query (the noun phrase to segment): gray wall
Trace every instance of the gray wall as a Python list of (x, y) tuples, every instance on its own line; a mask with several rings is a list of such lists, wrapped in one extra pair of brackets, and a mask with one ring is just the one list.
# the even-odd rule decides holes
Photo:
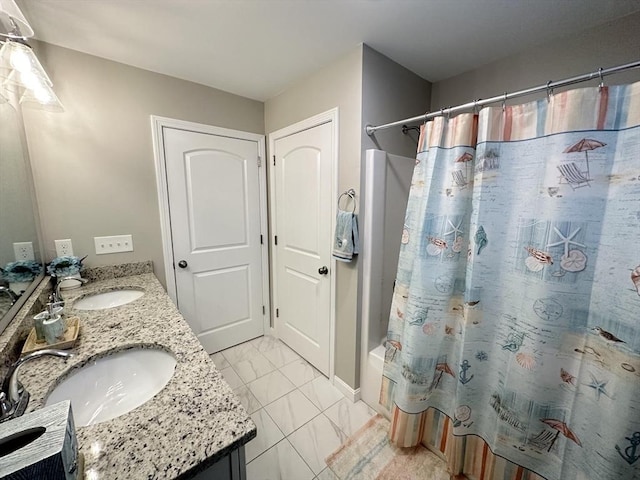
[[(364, 44), (363, 53), (362, 99), (362, 116), (363, 128), (367, 125), (379, 125), (423, 114), (428, 111), (431, 101), (431, 83), (423, 79), (397, 63)], [(400, 126), (378, 131), (372, 136), (362, 134), (362, 159), (366, 149), (377, 149), (408, 157), (415, 157), (418, 134), (414, 132), (403, 134)]]
[[(55, 90), (65, 108), (64, 114), (24, 109), (24, 115), (43, 232), (44, 256), (48, 259), (55, 257), (54, 239), (71, 238), (75, 255), (89, 255), (85, 263), (92, 266), (152, 259), (157, 277), (164, 283), (164, 271), (150, 118), (152, 114), (257, 133), (264, 133), (264, 104), (211, 88), (44, 43), (36, 43), (37, 55), (53, 82)], [(92, 237), (132, 233), (135, 251), (128, 253), (96, 256)]]
[[(514, 91), (534, 86), (546, 84), (549, 80), (559, 80), (585, 73), (596, 71), (601, 67), (605, 68), (640, 60), (640, 12), (566, 38), (555, 40), (457, 76), (433, 84), (431, 107), (433, 111), (438, 110), (443, 107), (459, 105), (480, 98), (487, 98), (499, 95), (506, 91)], [(605, 77), (605, 83), (609, 85), (628, 83), (640, 80), (640, 68), (625, 73)], [(510, 100), (508, 104), (516, 104), (543, 97), (544, 94)], [(564, 88), (578, 88), (582, 86), (597, 86), (599, 80), (589, 82)]]
[[(362, 48), (360, 47), (294, 85), (265, 103), (265, 129), (270, 133), (335, 107), (339, 108), (339, 157), (338, 190), (343, 191), (352, 188), (359, 192), (360, 182), (360, 142), (362, 79)], [(357, 297), (357, 261), (350, 263), (337, 262), (336, 283), (336, 324), (335, 375), (352, 387), (357, 387), (357, 351), (355, 347), (359, 344), (356, 321)]]
[[(367, 149), (375, 148), (395, 155), (387, 156), (386, 185), (385, 194), (385, 211), (374, 217), (384, 223), (384, 235), (382, 291), (376, 292), (381, 295), (380, 318), (362, 319), (359, 300), (358, 318), (360, 322), (369, 321), (369, 332), (368, 345), (370, 349), (377, 345), (386, 334), (396, 272), (407, 196), (414, 164), (410, 159), (415, 158), (418, 133), (411, 130), (407, 135), (402, 133), (401, 127), (394, 127), (376, 131), (373, 137), (362, 133), (362, 143), (361, 194), (363, 199), (366, 190), (365, 173), (368, 167), (365, 163)], [(363, 130), (366, 125), (379, 125), (423, 114), (430, 108), (431, 84), (392, 60), (373, 49), (365, 45), (363, 52), (363, 91), (362, 114)], [(364, 279), (360, 271), (358, 296), (361, 300), (362, 282), (371, 280)], [(361, 223), (364, 228), (364, 215), (365, 205), (361, 205)]]

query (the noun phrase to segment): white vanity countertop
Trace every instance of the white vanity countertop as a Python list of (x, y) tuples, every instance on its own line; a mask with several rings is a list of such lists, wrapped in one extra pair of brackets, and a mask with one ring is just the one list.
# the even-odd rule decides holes
[[(119, 417), (96, 425), (76, 428), (79, 447), (85, 461), (85, 478), (92, 480), (113, 479), (161, 479), (188, 478), (256, 437), (256, 427), (156, 278), (151, 272), (137, 275), (93, 281), (78, 289), (63, 291), (66, 316), (79, 316), (81, 324), (79, 341), (71, 351), (76, 355), (66, 362), (58, 358), (46, 357), (28, 362), (21, 367), (20, 380), (31, 395), (27, 412), (42, 407), (48, 394), (70, 370), (80, 367), (97, 357), (139, 345), (171, 351), (177, 360), (175, 374), (163, 390), (145, 404)], [(141, 288), (146, 294), (131, 303), (106, 310), (78, 311), (73, 309), (73, 301), (87, 294), (126, 287)]]

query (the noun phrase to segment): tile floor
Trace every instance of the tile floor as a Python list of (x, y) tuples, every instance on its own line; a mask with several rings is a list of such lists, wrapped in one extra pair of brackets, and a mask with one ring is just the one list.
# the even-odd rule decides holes
[(283, 343), (271, 336), (264, 336), (211, 355), (214, 362), (250, 414), (258, 429), (257, 437), (245, 446), (247, 466), (247, 480), (333, 480), (337, 479), (323, 460), (376, 413), (361, 401), (353, 404), (319, 372)]

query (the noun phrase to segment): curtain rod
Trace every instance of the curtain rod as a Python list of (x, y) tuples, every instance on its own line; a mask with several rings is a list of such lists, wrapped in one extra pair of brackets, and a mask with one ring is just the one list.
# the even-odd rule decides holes
[(504, 94), (486, 99), (481, 99), (454, 107), (444, 108), (439, 111), (425, 114), (377, 126), (366, 125), (365, 130), (368, 136), (374, 135), (375, 131), (418, 121), (426, 121), (441, 115), (448, 115), (498, 102), (505, 102), (506, 100), (539, 92), (546, 91), (549, 95), (553, 89), (560, 87), (600, 78), (601, 82), (603, 77), (626, 70), (640, 67), (640, 61), (634, 62), (605, 69), (601, 68), (596, 71), (558, 81), (550, 81), (546, 84), (510, 93), (505, 92)]

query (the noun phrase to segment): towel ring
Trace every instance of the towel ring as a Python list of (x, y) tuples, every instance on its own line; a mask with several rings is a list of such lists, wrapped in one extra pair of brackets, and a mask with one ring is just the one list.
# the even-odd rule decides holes
[(345, 196), (347, 196), (353, 200), (353, 208), (352, 213), (355, 213), (356, 206), (355, 201), (355, 197), (356, 193), (354, 189), (349, 189), (341, 194), (338, 199), (337, 205), (339, 210), (340, 208), (340, 200)]

